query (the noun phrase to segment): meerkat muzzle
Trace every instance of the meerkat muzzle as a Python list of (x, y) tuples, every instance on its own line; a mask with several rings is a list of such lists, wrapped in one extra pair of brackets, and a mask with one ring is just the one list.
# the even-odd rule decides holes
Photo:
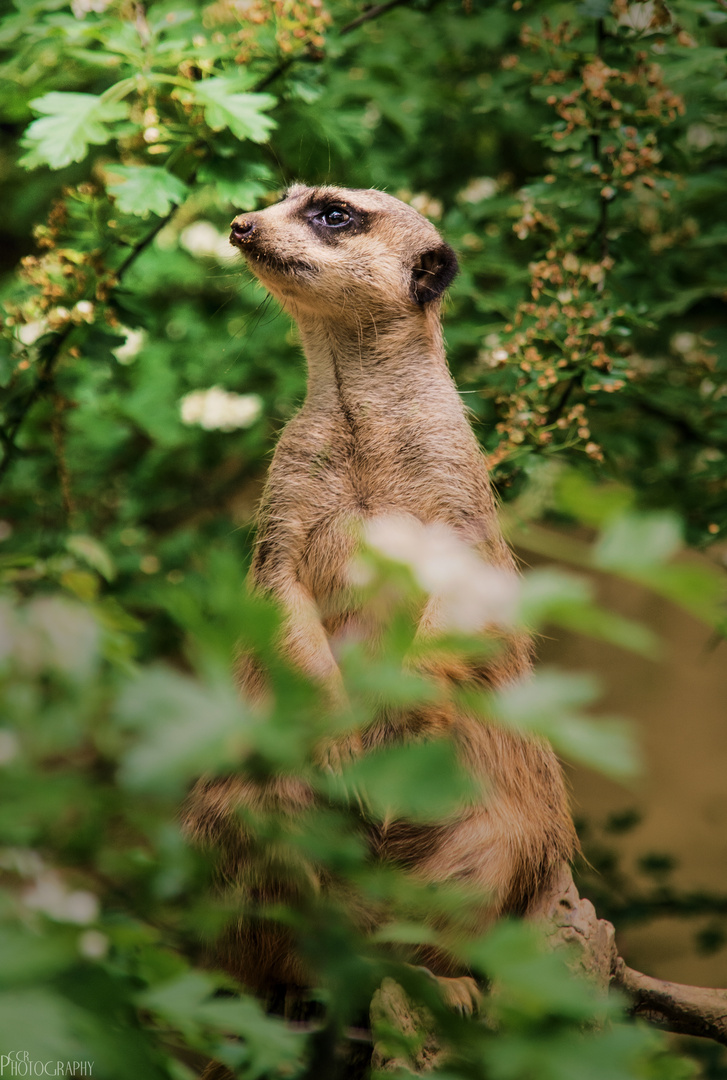
[(248, 219), (236, 219), (231, 223), (230, 243), (236, 246), (246, 243), (252, 236), (256, 228), (256, 223)]

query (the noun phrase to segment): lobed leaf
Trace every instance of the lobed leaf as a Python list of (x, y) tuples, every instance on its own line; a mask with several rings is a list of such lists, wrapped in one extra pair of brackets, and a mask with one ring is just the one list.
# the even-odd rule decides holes
[(103, 145), (111, 139), (113, 134), (110, 125), (129, 116), (129, 107), (127, 103), (106, 101), (100, 96), (85, 93), (53, 91), (30, 102), (31, 108), (43, 115), (30, 124), (23, 137), (22, 144), (28, 151), (18, 162), (29, 170), (46, 164), (54, 170), (85, 159), (89, 145)]
[(107, 182), (107, 191), (115, 198), (118, 209), (125, 213), (146, 218), (151, 212), (163, 218), (174, 206), (182, 203), (189, 193), (189, 188), (184, 182), (163, 167), (149, 166), (126, 166), (114, 164), (109, 170), (112, 175), (120, 177), (120, 180)]
[(204, 108), (206, 122), (213, 131), (228, 129), (239, 138), (261, 143), (266, 141), (270, 132), (276, 127), (276, 122), (263, 113), (277, 104), (277, 99), (271, 94), (239, 91), (240, 82), (237, 78), (220, 76), (200, 81), (194, 88), (194, 97)]

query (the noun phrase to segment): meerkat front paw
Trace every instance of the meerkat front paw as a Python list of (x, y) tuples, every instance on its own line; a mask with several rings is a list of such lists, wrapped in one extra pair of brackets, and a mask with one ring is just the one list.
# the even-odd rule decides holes
[(436, 983), (445, 1005), (465, 1016), (469, 1016), (479, 1012), (483, 996), (478, 984), (474, 978), (469, 976), (449, 977), (437, 975), (427, 967), (419, 966), (418, 970), (422, 971)]
[(325, 740), (319, 747), (316, 753), (316, 763), (324, 770), (339, 776), (345, 767), (360, 757), (363, 753), (363, 744), (359, 732), (352, 732), (338, 739)]
[(445, 1004), (465, 1016), (473, 1015), (479, 1012), (483, 996), (481, 991), (475, 979), (468, 976), (453, 978), (435, 976), (439, 988)]
[[(363, 755), (363, 744), (359, 732), (353, 732), (341, 738), (334, 740), (326, 740), (319, 745), (315, 757), (316, 764), (325, 772), (334, 777), (341, 777), (347, 765), (350, 765)], [(358, 784), (352, 782), (349, 778), (344, 783), (348, 799), (357, 804), (361, 814), (365, 816), (367, 812), (367, 801), (365, 790)]]

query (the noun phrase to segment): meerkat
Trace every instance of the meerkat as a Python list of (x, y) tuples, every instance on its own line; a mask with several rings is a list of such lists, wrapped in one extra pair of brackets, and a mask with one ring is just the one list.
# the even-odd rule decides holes
[[(386, 515), (408, 515), (425, 524), (444, 523), (491, 565), (513, 573), (515, 563), (500, 530), (486, 462), (447, 366), (440, 317), (440, 299), (457, 274), (457, 257), (430, 222), (408, 205), (381, 191), (295, 185), (275, 205), (234, 218), (230, 241), (242, 252), (250, 270), (297, 323), (308, 365), (308, 389), (303, 407), (286, 426), (276, 448), (258, 514), (257, 538), (251, 572), (252, 586), (275, 597), (284, 612), (285, 650), (295, 665), (327, 688), (334, 701), (345, 697), (335, 649), (351, 630), (361, 633), (361, 613), (350, 604), (349, 567), (365, 522)], [(448, 733), (468, 770), (487, 787), (483, 800), (436, 827), (397, 822), (370, 829), (372, 849), (428, 882), (465, 882), (483, 894), (483, 922), (505, 913), (527, 914), (573, 851), (576, 842), (560, 765), (549, 745), (460, 712), (433, 708), (410, 716), (384, 716), (332, 749), (333, 758), (361, 754), (385, 743)], [(235, 839), (239, 806), (277, 806), (292, 814), (310, 805), (312, 796), (302, 781), (284, 777), (261, 788), (244, 779), (233, 777), (199, 784), (187, 807), (190, 831), (224, 851), (226, 877), (233, 882), (244, 869), (244, 844)], [(271, 981), (304, 985), (306, 976), (283, 930), (239, 927), (225, 945), (222, 961), (241, 981), (258, 988)], [(498, 651), (482, 664), (438, 672), (443, 677), (497, 688), (529, 675), (531, 644), (524, 634), (503, 635)], [(463, 972), (445, 955), (431, 951), (418, 957), (439, 977), (457, 979)], [(427, 602), (418, 621), (422, 636), (441, 630), (437, 603)], [(242, 666), (243, 693), (256, 694), (256, 673)]]

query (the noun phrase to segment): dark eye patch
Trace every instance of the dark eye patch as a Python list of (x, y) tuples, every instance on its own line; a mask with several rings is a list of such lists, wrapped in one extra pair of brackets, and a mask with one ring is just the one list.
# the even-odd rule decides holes
[(325, 242), (336, 243), (346, 235), (352, 235), (367, 231), (370, 224), (370, 214), (355, 207), (349, 203), (333, 199), (325, 200), (317, 199), (309, 204), (304, 211), (304, 216), (317, 236)]

